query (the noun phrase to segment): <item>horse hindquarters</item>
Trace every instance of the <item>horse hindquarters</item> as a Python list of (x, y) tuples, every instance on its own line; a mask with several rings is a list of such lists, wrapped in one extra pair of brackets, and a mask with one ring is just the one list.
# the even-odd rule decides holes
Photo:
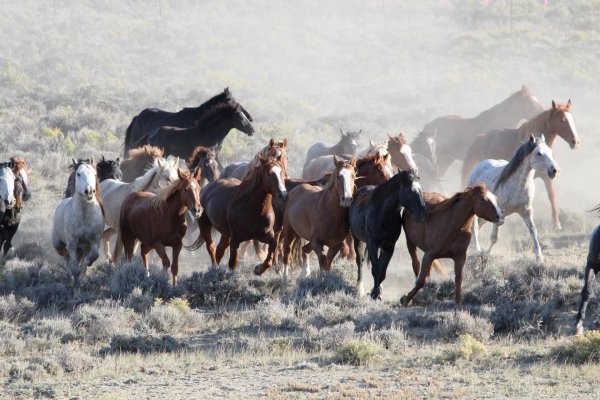
[(583, 334), (583, 322), (585, 318), (586, 311), (589, 300), (592, 294), (592, 287), (594, 278), (600, 269), (600, 232), (599, 228), (596, 228), (590, 240), (590, 247), (587, 259), (584, 277), (584, 285), (581, 294), (581, 298), (577, 316), (576, 329), (576, 334)]

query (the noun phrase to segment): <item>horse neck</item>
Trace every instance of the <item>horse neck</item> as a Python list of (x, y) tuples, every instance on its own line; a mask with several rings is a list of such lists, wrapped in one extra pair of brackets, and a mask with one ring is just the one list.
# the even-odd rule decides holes
[(524, 123), (518, 128), (519, 134), (519, 139), (522, 141), (528, 139), (531, 134), (536, 135), (542, 133), (546, 136), (546, 140), (553, 142), (555, 138), (556, 133), (551, 132), (551, 128), (549, 122), (549, 118), (551, 110), (546, 110), (535, 117), (529, 120)]
[(391, 179), (375, 188), (376, 193), (373, 193), (373, 196), (377, 196), (377, 198), (384, 198), (382, 203), (377, 206), (381, 207), (384, 213), (385, 214), (392, 213), (398, 211), (402, 207), (401, 200), (399, 196), (399, 192), (395, 183), (395, 176)]
[(82, 194), (76, 192), (72, 197), (72, 201), (74, 205), (74, 211), (83, 215), (85, 215), (92, 210), (100, 206), (95, 197), (92, 201), (87, 201)]
[(449, 228), (453, 232), (457, 230), (471, 234), (471, 228), (475, 215), (473, 204), (474, 197), (468, 193), (461, 198), (447, 211), (448, 219), (442, 224)]
[(187, 206), (183, 202), (181, 198), (181, 192), (180, 194), (181, 189), (179, 189), (169, 197), (166, 201), (164, 207), (166, 211), (164, 215), (171, 216), (181, 216), (186, 212)]
[(257, 185), (250, 191), (245, 195), (243, 200), (246, 200), (250, 207), (255, 210), (260, 209), (261, 211), (261, 215), (265, 215), (271, 210), (272, 206), (272, 194), (266, 191), (263, 186), (261, 181), (259, 180)]
[(322, 191), (326, 203), (329, 210), (330, 215), (339, 215), (345, 212), (347, 213), (348, 209), (341, 206), (340, 203), (340, 199), (334, 184)]
[(340, 154), (344, 152), (345, 152), (344, 144), (343, 143), (343, 139), (340, 139), (340, 141), (331, 147), (329, 149), (331, 154)]
[(197, 143), (197, 137), (206, 133), (210, 135), (211, 143), (206, 146), (215, 145), (220, 146), (226, 136), (233, 127), (232, 119), (225, 117), (216, 119), (208, 124), (191, 128), (191, 134), (186, 137), (189, 142), (190, 146), (195, 146)]
[[(512, 193), (522, 190), (526, 186), (527, 182), (534, 180), (535, 171), (531, 165), (530, 160), (533, 154), (529, 154), (523, 160), (517, 169), (511, 175), (501, 186), (505, 186), (510, 183), (512, 187), (510, 191)], [(504, 167), (505, 169), (508, 165)]]

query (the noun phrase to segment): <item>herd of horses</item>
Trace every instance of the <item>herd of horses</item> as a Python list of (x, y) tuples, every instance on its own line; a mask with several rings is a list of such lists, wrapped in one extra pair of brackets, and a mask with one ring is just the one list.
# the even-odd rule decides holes
[[(427, 123), (410, 144), (405, 135), (387, 136), (383, 144), (370, 141), (367, 149), (357, 149), (363, 131), (343, 132), (337, 144), (315, 143), (308, 149), (300, 178), (290, 178), (288, 167), (288, 142), (271, 139), (252, 159), (222, 166), (218, 156), (226, 136), (234, 127), (250, 136), (254, 134), (253, 118), (227, 88), (198, 107), (172, 113), (157, 109), (146, 109), (132, 119), (124, 137), (124, 160), (73, 159), (64, 197), (55, 210), (51, 242), (73, 276), (75, 296), (80, 292), (80, 278), (98, 258), (102, 241), (109, 261), (118, 265), (124, 258), (130, 262), (138, 245), (143, 262), (148, 270), (148, 254), (155, 249), (165, 269), (171, 269), (173, 286), (177, 283), (178, 259), (182, 247), (192, 251), (205, 245), (213, 267), (218, 267), (229, 249), (228, 268), (237, 270), (241, 249), (253, 242), (261, 262), (253, 270), (259, 276), (276, 264), (282, 280), (282, 291), (286, 293), (291, 264), (302, 264), (298, 279), (310, 275), (310, 253), (315, 252), (321, 273), (330, 269), (335, 256), (354, 258), (358, 269), (358, 293), (364, 294), (362, 264), (370, 263), (374, 283), (369, 295), (374, 299), (381, 298), (383, 280), (403, 228), (416, 282), (414, 288), (401, 298), (402, 305), (409, 305), (441, 258), (453, 259), (455, 274), (455, 303), (461, 304), (462, 273), (470, 244), (480, 252), (479, 227), (484, 222), (493, 223), (490, 252), (506, 216), (518, 212), (530, 232), (537, 262), (544, 262), (533, 218), (534, 177), (540, 177), (546, 185), (555, 227), (561, 229), (553, 182), (560, 170), (553, 156), (552, 145), (557, 137), (563, 138), (574, 150), (580, 143), (571, 110), (572, 103), (554, 103), (546, 110), (525, 86), (505, 100), (473, 118), (444, 116)], [(18, 227), (23, 203), (31, 197), (25, 160), (13, 158), (0, 166), (0, 237), (6, 254), (11, 248), (11, 241)], [(593, 231), (577, 327), (581, 333), (593, 275), (600, 270), (600, 229)], [(462, 190), (452, 196), (422, 189), (437, 186), (454, 160), (462, 161)], [(198, 236), (191, 245), (183, 246), (188, 227), (192, 233), (197, 227)], [(111, 251), (110, 240), (116, 234), (116, 243)], [(216, 231), (220, 234), (218, 244), (212, 239)], [(172, 261), (164, 248), (172, 247)], [(419, 261), (417, 248), (425, 252)]]

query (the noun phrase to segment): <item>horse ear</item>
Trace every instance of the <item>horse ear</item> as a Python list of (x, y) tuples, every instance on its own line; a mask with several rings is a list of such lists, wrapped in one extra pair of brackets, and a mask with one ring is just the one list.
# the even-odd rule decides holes
[(334, 153), (333, 157), (334, 165), (338, 166), (337, 165), (341, 162), (340, 161)]
[(284, 138), (282, 142), (282, 148), (287, 148), (288, 143), (287, 138)]
[(95, 164), (95, 161), (94, 156), (91, 156), (90, 160), (91, 164)]
[(528, 94), (529, 92), (528, 87), (524, 84), (523, 83), (521, 90), (522, 94)]
[(73, 157), (72, 156), (71, 161), (73, 166), (76, 166), (77, 164), (77, 160)]
[(530, 141), (531, 143), (535, 143), (535, 137), (533, 133), (531, 133), (530, 136)]
[(555, 101), (553, 99), (552, 102), (552, 109), (556, 109), (557, 108), (556, 105)]
[(390, 157), (390, 153), (389, 152), (384, 156), (383, 157), (384, 162), (386, 162), (387, 163)]
[(381, 160), (381, 156), (378, 150), (375, 154), (374, 158), (374, 162), (377, 163), (379, 163)]
[(118, 164), (120, 163), (120, 157), (116, 157), (118, 158), (114, 161)]
[(101, 160), (103, 162), (105, 162), (105, 157), (103, 154)]
[(370, 147), (374, 148), (375, 146), (375, 145), (371, 139), (369, 139), (369, 143)]
[(223, 92), (224, 92), (225, 95), (229, 96), (230, 94), (230, 92), (229, 87), (226, 87)]
[(193, 175), (192, 176), (193, 179), (198, 180), (201, 178), (201, 168), (199, 165), (194, 171)]
[(572, 104), (571, 99), (569, 99), (567, 103), (565, 108), (567, 112), (568, 111), (569, 111)]
[(275, 142), (273, 138), (271, 138), (269, 142), (269, 145), (267, 145), (271, 148), (275, 146)]
[(185, 179), (185, 175), (184, 175), (182, 170), (179, 168), (177, 168), (177, 173), (178, 177), (180, 180), (184, 180)]
[(342, 137), (346, 136), (345, 135), (342, 129), (343, 128), (340, 128), (340, 132)]
[(358, 132), (359, 135), (362, 134), (362, 129), (363, 131), (362, 127)]
[(546, 142), (545, 137), (546, 136), (542, 133), (540, 137), (542, 143), (545, 143)]
[(354, 167), (356, 167), (356, 158), (357, 157), (353, 156), (351, 162), (350, 160), (350, 165)]

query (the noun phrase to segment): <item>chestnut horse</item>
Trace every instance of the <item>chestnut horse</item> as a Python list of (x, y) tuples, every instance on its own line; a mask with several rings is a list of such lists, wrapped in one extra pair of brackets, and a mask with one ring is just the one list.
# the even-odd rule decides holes
[[(283, 245), (284, 259), (282, 283), (284, 292), (287, 285), (288, 268), (291, 245), (293, 241), (302, 238), (311, 241), (302, 247), (303, 268), (300, 277), (308, 276), (310, 272), (307, 260), (308, 255), (312, 250), (317, 254), (321, 271), (329, 270), (333, 259), (342, 246), (349, 230), (348, 210), (353, 201), (356, 162), (354, 158), (350, 161), (339, 160), (334, 156), (335, 169), (325, 186), (321, 188), (306, 184), (300, 185), (290, 191), (284, 213), (283, 236)], [(328, 246), (327, 256), (324, 253), (323, 246)]]
[(144, 146), (134, 149), (129, 150), (128, 154), (129, 158), (120, 162), (120, 166), (123, 175), (122, 177), (122, 181), (128, 183), (143, 175), (148, 169), (154, 165), (158, 159), (163, 157), (164, 151), (156, 146), (144, 145)]
[[(543, 133), (546, 139), (546, 144), (551, 148), (557, 136), (563, 138), (573, 150), (579, 146), (579, 138), (570, 109), (572, 104), (570, 100), (565, 105), (552, 102), (552, 108), (543, 112), (526, 122), (517, 129), (509, 129), (495, 130), (477, 136), (471, 145), (464, 160), (462, 168), (462, 178), (464, 183), (476, 164), (480, 161), (486, 159), (496, 159), (509, 160), (522, 144), (528, 140), (531, 134), (538, 136)], [(554, 182), (546, 173), (536, 173), (535, 177), (541, 178), (544, 182), (551, 206), (554, 225), (558, 230), (562, 229), (558, 214)]]
[[(438, 156), (437, 163), (439, 176), (443, 177), (451, 163), (455, 160), (463, 160), (469, 146), (475, 137), (483, 132), (487, 132), (493, 129), (509, 128), (516, 127), (521, 120), (531, 118), (544, 110), (542, 105), (529, 91), (525, 85), (521, 89), (500, 103), (472, 118), (465, 118), (453, 115), (440, 117), (426, 124), (423, 130), (429, 132), (437, 131), (437, 152)], [(426, 142), (417, 143), (416, 141), (411, 143), (414, 152), (421, 154), (426, 154)]]
[(407, 208), (415, 215), (420, 222), (424, 221), (427, 215), (423, 198), (423, 193), (417, 177), (413, 170), (399, 172), (388, 181), (377, 186), (365, 186), (357, 190), (349, 214), (350, 226), (352, 234), (358, 272), (358, 279), (357, 283), (359, 296), (364, 293), (362, 277), (363, 252), (361, 248), (361, 243), (366, 242), (370, 261), (371, 261), (374, 284), (371, 296), (375, 300), (381, 297), (381, 284), (385, 278), (387, 268), (394, 251), (395, 244), (400, 235), (402, 223), (400, 212), (403, 207)]
[[(438, 193), (427, 192), (423, 195), (428, 214), (426, 222), (418, 223), (413, 213), (406, 208), (402, 216), (408, 250), (412, 260), (413, 271), (417, 279), (414, 288), (406, 295), (401, 298), (401, 303), (406, 306), (411, 302), (419, 290), (423, 287), (435, 260), (439, 258), (450, 258), (454, 260), (455, 280), (455, 304), (461, 304), (461, 297), (462, 275), (467, 251), (471, 238), (471, 228), (473, 221), (476, 216), (499, 225), (504, 222), (504, 215), (498, 206), (495, 195), (483, 186), (477, 185), (468, 188), (450, 198)], [(417, 247), (424, 251), (422, 265), (419, 264), (416, 252)]]
[[(251, 168), (249, 173), (243, 181), (235, 179), (222, 179), (209, 184), (202, 190), (201, 201), (204, 210), (198, 221), (200, 236), (187, 250), (193, 250), (198, 248), (205, 242), (213, 267), (217, 267), (226, 249), (230, 247), (229, 269), (233, 271), (238, 268), (238, 248), (242, 242), (255, 239), (268, 244), (268, 253), (263, 263), (256, 266), (254, 272), (259, 275), (272, 266), (276, 244), (273, 228), (275, 217), (272, 205), (272, 197), (285, 197), (287, 193), (284, 183), (285, 175), (281, 161), (271, 157), (267, 158), (259, 157), (260, 166), (256, 168)], [(220, 241), (216, 249), (211, 236), (211, 231), (214, 226), (221, 234)]]
[[(151, 250), (155, 250), (161, 259), (165, 270), (171, 267), (172, 281), (174, 287), (177, 283), (178, 265), (178, 257), (183, 245), (183, 241), (187, 228), (185, 213), (188, 208), (196, 218), (200, 213), (200, 186), (197, 181), (201, 178), (201, 171), (198, 167), (192, 175), (178, 168), (177, 173), (179, 179), (155, 194), (148, 192), (138, 192), (130, 193), (124, 200), (121, 208), (119, 224), (120, 229), (119, 236), (124, 247), (125, 255), (128, 261), (132, 260), (135, 242), (137, 238), (141, 243), (141, 256), (147, 272), (148, 264), (147, 255)], [(165, 247), (172, 247), (172, 264), (166, 254)]]

